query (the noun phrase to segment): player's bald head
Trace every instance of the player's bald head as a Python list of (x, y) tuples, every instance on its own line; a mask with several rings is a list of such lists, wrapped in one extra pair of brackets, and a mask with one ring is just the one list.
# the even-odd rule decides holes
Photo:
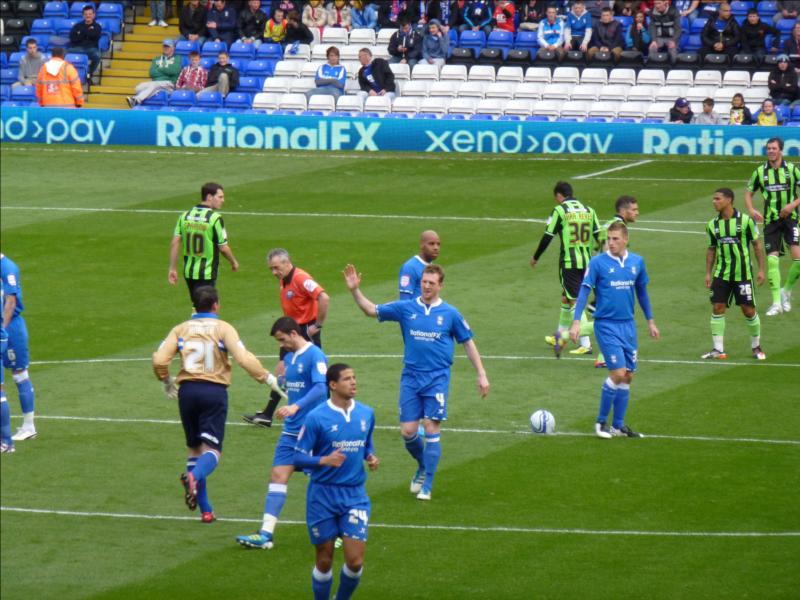
[(420, 236), (420, 250), (421, 256), (426, 262), (430, 262), (438, 258), (441, 243), (438, 233), (432, 230), (424, 230)]

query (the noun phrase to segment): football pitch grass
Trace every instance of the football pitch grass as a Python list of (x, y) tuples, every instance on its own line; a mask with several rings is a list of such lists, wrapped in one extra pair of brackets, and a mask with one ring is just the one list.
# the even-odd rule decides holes
[[(185, 508), (178, 478), (186, 459), (177, 410), (152, 375), (148, 357), (172, 326), (189, 316), (187, 289), (166, 282), (169, 239), (178, 213), (195, 203), (204, 180), (225, 185), (224, 221), (241, 271), (220, 267), (221, 314), (271, 370), (278, 351), (267, 330), (280, 314), (277, 283), (265, 267), (265, 253), (275, 245), (288, 248), (296, 265), (311, 272), (332, 296), (322, 342), (331, 362), (346, 361), (357, 370), (359, 398), (377, 411), (376, 451), (382, 462), (366, 483), (373, 504), (363, 580), (357, 598), (793, 598), (800, 596), (800, 411), (800, 287), (792, 313), (765, 318), (770, 299), (766, 285), (757, 291), (766, 363), (752, 360), (744, 320), (736, 306), (727, 313), (726, 362), (706, 363), (698, 358), (711, 347), (708, 294), (703, 285), (706, 236), (713, 189), (732, 186), (741, 210), (744, 185), (758, 160), (737, 158), (431, 156), (42, 147), (2, 144), (2, 250), (20, 265), (33, 362), (30, 371), (37, 395), (37, 440), (18, 442), (16, 454), (2, 456), (1, 574), (2, 598), (309, 598), (313, 554), (304, 523), (306, 478), (294, 475), (273, 551), (244, 550), (233, 539), (258, 529), (277, 431), (241, 424), (240, 415), (263, 407), (267, 393), (235, 366), (223, 458), (208, 487), (219, 521), (207, 526)], [(647, 260), (652, 304), (662, 340), (649, 340), (638, 308), (640, 362), (626, 421), (647, 438), (601, 440), (591, 436), (604, 374), (587, 357), (556, 360), (542, 339), (553, 332), (558, 319), (557, 244), (552, 244), (534, 271), (527, 264), (553, 205), (551, 189), (559, 178), (573, 182), (577, 196), (609, 219), (617, 196), (631, 193), (640, 201), (641, 219), (631, 230), (631, 248)], [(395, 299), (397, 270), (417, 249), (418, 234), (429, 227), (440, 232), (446, 279), (442, 296), (461, 310), (473, 329), (493, 388), (487, 400), (478, 398), (474, 372), (460, 347), (456, 351), (442, 458), (431, 503), (420, 503), (407, 490), (414, 469), (397, 432), (397, 397), (402, 348), (398, 327), (364, 318), (345, 288), (340, 271), (350, 261), (363, 273), (363, 292), (375, 302)], [(527, 418), (538, 407), (550, 410), (557, 420), (557, 436), (530, 435)], [(6, 387), (15, 427), (20, 424), (17, 391), (7, 372)], [(335, 579), (343, 557), (336, 551)]]

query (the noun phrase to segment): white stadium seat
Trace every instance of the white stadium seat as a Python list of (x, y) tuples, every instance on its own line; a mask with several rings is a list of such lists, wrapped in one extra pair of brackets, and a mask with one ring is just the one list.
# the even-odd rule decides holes
[(730, 105), (733, 95), (739, 90), (735, 88), (723, 87), (717, 90), (714, 95), (713, 98), (715, 102), (716, 111), (719, 115), (720, 112), (725, 113), (728, 109), (728, 105)]
[(541, 99), (543, 90), (547, 84), (540, 82), (523, 82), (517, 86), (514, 97), (517, 99), (522, 99), (537, 100)]
[(439, 77), (440, 81), (447, 81), (451, 80), (456, 81), (467, 81), (468, 75), (467, 67), (464, 65), (444, 65), (441, 70)]
[(406, 64), (394, 63), (389, 65), (395, 77), (395, 80), (411, 80), (411, 74), (410, 67)]
[(276, 63), (274, 70), (274, 77), (299, 77), (303, 68), (303, 64), (299, 61), (294, 61), (284, 60)]
[(485, 98), (496, 98), (511, 99), (514, 95), (514, 91), (517, 85), (506, 82), (492, 82), (487, 85), (486, 89)]
[(636, 73), (634, 69), (628, 68), (613, 68), (609, 74), (608, 84), (622, 84), (632, 86), (636, 84)]
[(500, 82), (504, 81), (511, 82), (522, 83), (524, 79), (524, 72), (522, 67), (514, 66), (501, 66), (497, 72), (496, 77), (496, 81)]
[(693, 71), (686, 69), (671, 69), (667, 74), (665, 83), (668, 85), (679, 85), (687, 87), (694, 85), (694, 78)]
[(487, 65), (475, 65), (470, 68), (469, 75), (469, 81), (486, 81), (491, 82), (495, 81), (496, 75), (494, 67)]
[(314, 79), (310, 78), (298, 78), (290, 82), (289, 89), (289, 93), (304, 93), (312, 89), (316, 88), (316, 84)]
[(618, 111), (618, 117), (625, 118), (643, 119), (649, 107), (649, 103), (641, 102), (625, 102), (620, 107)]
[(421, 80), (412, 80), (404, 84), (402, 94), (404, 96), (408, 96), (427, 97), (431, 85), (431, 81)]
[(446, 114), (451, 101), (451, 99), (442, 97), (430, 97), (421, 99), (419, 112), (426, 113), (431, 113), (441, 115)]
[(253, 103), (253, 109), (274, 110), (278, 108), (280, 94), (270, 93), (259, 93), (254, 96)]
[(461, 114), (470, 115), (474, 114), (478, 100), (475, 98), (468, 98), (460, 97), (451, 101), (447, 111), (451, 114)]
[(571, 100), (563, 103), (560, 112), (560, 117), (565, 117), (586, 118), (593, 102), (587, 101), (577, 101)]
[(509, 101), (506, 105), (503, 113), (507, 115), (528, 116), (532, 115), (534, 101), (529, 99), (515, 99)]
[(332, 96), (324, 95), (313, 95), (308, 101), (307, 110), (318, 110), (329, 113), (335, 110), (336, 99)]
[(589, 110), (588, 116), (591, 117), (616, 118), (621, 102), (617, 101), (599, 101), (592, 104)]
[(530, 82), (551, 83), (552, 77), (550, 69), (545, 67), (530, 67), (525, 71), (524, 82)]
[(645, 113), (645, 118), (652, 118), (664, 120), (669, 114), (670, 110), (674, 104), (674, 102), (655, 102), (648, 107)]
[(298, 78), (273, 77), (265, 79), (262, 90), (265, 92), (270, 93), (283, 94), (288, 92), (290, 88), (290, 84)]
[(399, 97), (394, 100), (392, 104), (392, 112), (410, 114), (416, 114), (419, 110), (420, 98), (404, 96), (405, 97)]
[(493, 99), (488, 98), (478, 101), (476, 108), (476, 114), (486, 114), (496, 116), (502, 116), (506, 102), (504, 100), (492, 98)]
[(708, 97), (713, 97), (715, 93), (719, 88), (715, 86), (702, 85), (700, 86), (696, 86), (687, 89), (685, 97), (691, 102), (700, 102)]
[(552, 77), (552, 83), (578, 84), (580, 81), (580, 73), (577, 67), (556, 67), (553, 72)]
[(574, 87), (571, 93), (571, 100), (585, 100), (594, 101), (598, 100), (601, 91), (603, 87), (601, 84), (582, 84)]
[(284, 60), (297, 61), (307, 61), (311, 59), (311, 46), (304, 44), (300, 44), (294, 54), (290, 52), (292, 45), (287, 45), (284, 51), (283, 58)]
[(753, 73), (752, 78), (750, 85), (752, 87), (764, 87), (768, 86), (768, 82), (769, 72), (765, 71), (760, 71)]
[(321, 43), (328, 46), (333, 45), (341, 46), (349, 44), (347, 29), (340, 27), (324, 27), (321, 38)]
[(561, 106), (563, 105), (563, 102), (555, 100), (541, 100), (534, 103), (533, 110), (533, 115), (540, 116), (545, 116), (549, 118), (557, 118), (559, 115)]
[(720, 71), (714, 70), (702, 70), (695, 73), (694, 86), (705, 85), (713, 85), (717, 87), (722, 86), (722, 75)]
[(581, 84), (600, 84), (605, 85), (608, 80), (608, 73), (606, 69), (602, 68), (585, 68), (581, 74)]
[(307, 97), (303, 94), (293, 94), (285, 94), (280, 97), (278, 108), (282, 110), (290, 110), (303, 111), (307, 109)]
[(570, 98), (571, 92), (574, 86), (571, 84), (556, 83), (546, 84), (541, 97), (545, 100), (567, 100)]
[(439, 81), (439, 66), (434, 64), (418, 63), (411, 69), (411, 76), (412, 80), (420, 80)]
[(306, 62), (302, 64), (300, 73), (300, 77), (310, 77), (314, 78), (319, 67), (326, 63), (318, 62)]
[(372, 54), (373, 58), (380, 58), (384, 59), (388, 61), (390, 57), (387, 45), (374, 45), (369, 48)]
[(603, 86), (600, 92), (599, 99), (601, 101), (611, 100), (618, 101), (625, 101), (631, 88), (631, 86), (624, 84), (610, 84)]
[(655, 100), (661, 102), (673, 102), (678, 98), (685, 97), (688, 92), (688, 87), (676, 85), (667, 85), (656, 90)]
[(368, 28), (359, 28), (351, 30), (349, 37), (349, 44), (356, 45), (360, 47), (371, 46), (376, 43), (376, 35), (375, 30)]
[(453, 98), (457, 96), (462, 82), (449, 80), (450, 81), (440, 81), (431, 83), (428, 93), (429, 97), (448, 97)]
[(655, 96), (656, 90), (655, 86), (643, 85), (638, 85), (632, 87), (629, 91), (627, 99), (628, 101), (639, 102), (652, 102)]
[(392, 35), (397, 31), (397, 29), (387, 28), (383, 28), (378, 31), (376, 42), (378, 44), (388, 44)]
[(369, 112), (386, 113), (391, 112), (391, 99), (386, 96), (368, 96), (365, 101), (364, 106), (364, 112)]
[(345, 85), (345, 94), (351, 95), (354, 94), (367, 94), (361, 90), (359, 82), (356, 80), (351, 79), (347, 79)]
[(346, 71), (346, 75), (348, 79), (357, 79), (359, 71), (362, 65), (357, 61), (342, 61), (341, 64), (345, 67)]
[(663, 71), (659, 69), (643, 69), (638, 73), (637, 85), (642, 86), (642, 85), (653, 86), (661, 86), (665, 85), (665, 75)]
[(743, 95), (746, 106), (755, 105), (760, 106), (764, 99), (770, 97), (769, 91), (761, 87), (752, 88), (752, 87), (740, 91)]
[(344, 95), (339, 97), (336, 104), (336, 108), (340, 111), (359, 112), (359, 113), (363, 111), (364, 100), (362, 96), (354, 95), (352, 96), (348, 95)]
[(746, 71), (726, 71), (723, 77), (722, 84), (723, 87), (747, 88), (750, 87), (750, 74)]
[(482, 81), (469, 81), (463, 83), (459, 89), (458, 94), (459, 98), (467, 97), (476, 98), (484, 98), (487, 83)]

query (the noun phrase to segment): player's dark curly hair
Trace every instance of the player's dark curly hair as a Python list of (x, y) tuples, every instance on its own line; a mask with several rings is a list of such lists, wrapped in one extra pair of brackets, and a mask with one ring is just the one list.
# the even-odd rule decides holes
[(353, 368), (348, 365), (344, 363), (336, 363), (329, 366), (326, 375), (326, 382), (328, 385), (332, 382), (338, 382), (340, 378), (343, 371)]
[(219, 301), (218, 291), (214, 287), (206, 285), (196, 288), (193, 293), (193, 304), (197, 312), (210, 312), (215, 304)]
[(293, 332), (295, 332), (299, 335), (303, 334), (298, 323), (292, 318), (287, 316), (283, 316), (276, 320), (273, 325), (270, 332), (270, 336), (274, 337), (279, 332), (289, 335)]

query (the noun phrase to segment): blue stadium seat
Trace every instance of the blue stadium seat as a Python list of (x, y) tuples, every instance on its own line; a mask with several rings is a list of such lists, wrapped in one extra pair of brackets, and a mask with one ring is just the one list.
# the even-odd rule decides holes
[(626, 118), (621, 118), (617, 117), (619, 118), (614, 118), (611, 123), (634, 123), (637, 121), (633, 118), (631, 118), (625, 117)]
[(73, 26), (77, 23), (81, 21), (81, 19), (71, 18), (65, 18), (63, 19), (57, 19), (54, 23), (56, 31), (56, 34), (62, 37), (68, 37), (70, 33)]
[(98, 18), (97, 21), (100, 25), (103, 31), (108, 33), (112, 35), (119, 35), (122, 31), (122, 21), (117, 18), (109, 18)]
[(110, 32), (102, 31), (100, 39), (98, 43), (98, 47), (101, 52), (105, 52), (109, 50), (111, 46), (111, 36)]
[(69, 53), (65, 55), (65, 60), (70, 63), (77, 67), (81, 66), (88, 69), (89, 63), (88, 55), (82, 54), (73, 53)]
[(782, 37), (786, 36), (791, 33), (797, 19), (781, 19), (776, 25), (777, 29), (781, 32)]
[(300, 116), (315, 116), (319, 117), (324, 116), (324, 112), (319, 110), (307, 110), (302, 112), (301, 111)]
[(775, 112), (777, 113), (779, 122), (785, 122), (790, 120), (792, 115), (792, 109), (787, 105), (775, 105)]
[(434, 113), (418, 113), (413, 116), (414, 120), (415, 119), (434, 120), (438, 118), (436, 114)]
[(90, 6), (96, 10), (96, 6), (94, 2), (77, 1), (79, 2), (73, 2), (70, 7), (69, 14), (70, 17), (82, 17), (82, 13), (84, 6)]
[(30, 31), (31, 35), (45, 34), (52, 35), (56, 34), (56, 19), (35, 19), (31, 25)]
[(250, 61), (248, 59), (240, 58), (231, 58), (230, 63), (241, 73), (245, 71)]
[(584, 122), (595, 123), (606, 123), (607, 119), (603, 117), (589, 117), (584, 120)]
[(263, 81), (260, 77), (246, 76), (242, 76), (239, 80), (239, 86), (235, 89), (239, 92), (249, 93), (252, 94), (261, 92), (263, 87)]
[(68, 18), (69, 8), (66, 2), (56, 1), (46, 2), (44, 7), (43, 14), (44, 17), (49, 19), (60, 18)]
[(145, 100), (142, 105), (147, 108), (154, 108), (166, 106), (168, 102), (169, 98), (168, 93), (164, 90), (160, 90)]
[(791, 116), (792, 120), (800, 120), (800, 104), (796, 104), (793, 109)]
[(646, 118), (642, 119), (641, 123), (644, 124), (659, 124), (663, 123), (663, 119), (655, 118), (650, 117), (652, 118)]
[(229, 109), (242, 110), (246, 110), (252, 108), (252, 97), (249, 93), (238, 92), (231, 92), (224, 100), (224, 107)]
[(212, 57), (216, 58), (220, 51), (227, 50), (227, 44), (224, 42), (220, 42), (208, 41), (203, 44), (201, 55), (204, 57)]
[(0, 85), (0, 101), (5, 101), (10, 99), (10, 89), (11, 89), (9, 85)]
[(280, 44), (270, 43), (263, 43), (258, 49), (256, 53), (256, 59), (272, 59), (277, 61), (282, 59), (283, 51)]
[(353, 113), (349, 111), (334, 111), (328, 114), (329, 117), (352, 117)]
[(396, 113), (390, 112), (385, 114), (383, 118), (386, 119), (405, 119), (409, 118), (409, 115), (405, 113)]
[(0, 52), (0, 68), (7, 68), (8, 66), (8, 60), (7, 56), (5, 52)]
[(195, 41), (181, 40), (176, 42), (175, 49), (175, 53), (181, 56), (188, 56), (190, 52), (195, 51), (200, 51), (199, 44)]
[(730, 3), (732, 14), (736, 16), (746, 16), (748, 10), (754, 7), (754, 3), (749, 1), (734, 1)]
[(201, 58), (200, 62), (200, 66), (209, 71), (213, 65), (216, 64), (217, 60), (216, 56), (214, 57), (207, 57)]
[(466, 118), (464, 114), (445, 114), (440, 117), (441, 120), (465, 120)]
[(549, 121), (548, 117), (543, 115), (533, 115), (525, 118), (526, 123), (527, 122), (545, 122)]
[(800, 127), (800, 121), (793, 121), (786, 123), (785, 126), (790, 127)]
[(480, 50), (484, 48), (486, 44), (486, 37), (483, 31), (476, 31), (467, 30), (461, 33), (458, 47), (470, 49), (476, 58), (480, 52)]
[(490, 121), (494, 120), (493, 116), (489, 114), (474, 114), (469, 117), (469, 120), (482, 121)]
[(697, 17), (691, 25), (690, 30), (690, 34), (700, 34), (705, 26), (707, 19), (703, 17)]
[(264, 78), (273, 76), (275, 62), (268, 60), (253, 60), (248, 63), (245, 75), (251, 77), (257, 77)]
[(625, 31), (631, 26), (633, 22), (633, 18), (630, 16), (615, 16), (614, 19), (618, 21), (623, 27)]
[(114, 2), (102, 2), (97, 9), (97, 18), (106, 18), (117, 19), (120, 21), (124, 21), (124, 8), (122, 4)]
[(170, 97), (169, 102), (169, 106), (185, 109), (192, 107), (196, 104), (196, 94), (190, 90), (175, 90)]
[(0, 85), (5, 85), (9, 86), (16, 82), (18, 77), (18, 68), (6, 68), (0, 70)]
[[(294, 116), (297, 114), (296, 111), (292, 110), (284, 109), (278, 109), (280, 110), (275, 110), (271, 113), (272, 115), (281, 116)], [(349, 112), (348, 115), (349, 117)]]
[(768, 21), (778, 12), (777, 3), (778, 2), (770, 0), (771, 1), (762, 1), (758, 3), (757, 8), (759, 15), (764, 19)]
[(381, 116), (382, 115), (376, 112), (364, 112), (357, 115), (357, 116), (361, 118), (371, 119), (376, 118), (380, 118)]
[(252, 43), (236, 42), (231, 45), (229, 52), (231, 58), (241, 58), (251, 60), (255, 58), (255, 49)]
[(2, 68), (18, 67), (21, 59), (25, 52), (17, 51), (9, 55), (7, 64)]
[(696, 51), (702, 47), (701, 34), (691, 34), (686, 40), (685, 44), (681, 48), (682, 51)]
[(27, 102), (36, 102), (35, 87), (33, 86), (17, 86), (12, 88), (10, 98), (12, 102), (24, 103)]
[(197, 95), (196, 104), (196, 108), (213, 109), (219, 109), (223, 107), (223, 100), (221, 94), (217, 92), (202, 92)]
[(514, 44), (514, 48), (524, 50), (529, 50), (533, 56), (535, 50), (538, 49), (538, 41), (536, 32), (530, 31), (521, 31), (517, 33)]
[(503, 115), (497, 118), (498, 121), (519, 121), (521, 120), (520, 116), (516, 115)]
[(492, 48), (498, 48), (502, 50), (504, 59), (508, 56), (508, 50), (512, 47), (514, 40), (514, 36), (511, 32), (502, 30), (495, 30), (490, 33), (487, 42), (487, 47)]

